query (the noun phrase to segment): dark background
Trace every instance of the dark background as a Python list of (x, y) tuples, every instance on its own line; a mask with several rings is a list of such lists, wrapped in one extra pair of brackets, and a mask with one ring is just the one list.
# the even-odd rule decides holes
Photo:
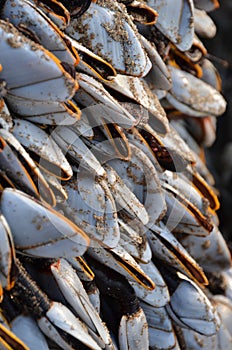
[(209, 13), (210, 16), (214, 21), (217, 27), (217, 33), (214, 39), (206, 40), (202, 40), (208, 50), (208, 52), (218, 58), (212, 61), (220, 73), (222, 80), (222, 93), (228, 102), (227, 109), (224, 115), (218, 118), (217, 125), (217, 138), (214, 144), (206, 153), (209, 164), (209, 167), (215, 178), (216, 182), (216, 187), (220, 192), (220, 197), (221, 207), (218, 213), (220, 221), (220, 228), (223, 234), (229, 242), (230, 247), (232, 247), (232, 0), (221, 0), (219, 9)]

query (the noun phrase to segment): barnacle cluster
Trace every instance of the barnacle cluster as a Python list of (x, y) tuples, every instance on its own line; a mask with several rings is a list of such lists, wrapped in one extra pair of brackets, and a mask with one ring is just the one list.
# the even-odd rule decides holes
[(0, 0), (0, 7), (0, 224), (0, 349), (117, 349), (126, 350), (167, 349), (189, 349), (228, 350), (232, 348), (232, 331), (231, 327), (232, 291), (231, 253), (219, 229), (217, 213), (220, 205), (212, 176), (205, 163), (204, 148), (211, 146), (215, 139), (216, 118), (225, 112), (226, 103), (221, 93), (221, 82), (219, 74), (207, 55), (207, 49), (199, 39), (215, 37), (216, 27), (210, 16), (210, 12), (220, 6), (217, 0), (149, 0), (145, 1), (82, 0), (65, 1), (49, 0)]

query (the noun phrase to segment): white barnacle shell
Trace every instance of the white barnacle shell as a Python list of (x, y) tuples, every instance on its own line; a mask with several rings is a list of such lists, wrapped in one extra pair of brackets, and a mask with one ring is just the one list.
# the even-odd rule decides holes
[(41, 124), (54, 125), (71, 125), (75, 123), (80, 117), (81, 112), (77, 106), (73, 102), (69, 100), (65, 102), (53, 101), (48, 100), (46, 101), (39, 101), (32, 99), (28, 99), (24, 97), (15, 96), (8, 93), (6, 99), (7, 103), (12, 111), (23, 117), (23, 118), (35, 123)]
[(1, 61), (3, 69), (0, 73), (0, 78), (6, 80), (8, 94), (38, 101), (67, 101), (73, 96), (78, 86), (77, 82), (72, 78), (70, 74), (65, 71), (60, 62), (54, 55), (39, 45), (24, 36), (11, 24), (0, 19), (0, 35), (1, 39), (0, 43)]
[(218, 331), (220, 324), (220, 320), (217, 312), (215, 308), (211, 303), (203, 291), (192, 281), (183, 275), (182, 276), (178, 283), (179, 283), (172, 295), (171, 294), (170, 303), (166, 307), (167, 310), (171, 318), (179, 325), (184, 328), (190, 328), (204, 335), (208, 335), (209, 336), (214, 334)]
[(31, 316), (25, 315), (22, 314), (13, 319), (11, 323), (12, 330), (18, 337), (24, 341), (24, 342), (30, 349), (38, 347), (42, 350), (49, 350), (49, 348), (46, 340), (43, 334), (42, 334), (35, 321)]
[[(13, 240), (9, 226), (3, 215), (0, 215), (0, 241), (1, 239), (0, 254), (1, 257), (0, 262), (0, 286), (4, 288), (5, 289), (10, 289), (13, 287), (14, 283), (14, 278), (12, 278), (11, 273), (12, 275), (12, 270), (15, 264), (15, 252)], [(1, 294), (0, 292), (0, 296), (1, 298)]]
[(148, 326), (144, 312), (141, 307), (138, 311), (131, 315), (123, 315), (120, 322), (119, 329), (119, 344), (121, 349), (149, 349), (148, 338)]
[(193, 11), (194, 6), (192, 0), (179, 0), (175, 1), (161, 0), (148, 0), (147, 4), (158, 12), (158, 18), (155, 26), (168, 38), (182, 51), (186, 51), (191, 47), (193, 40), (194, 34)]
[(204, 10), (200, 10), (196, 8), (194, 10), (194, 26), (196, 34), (204, 38), (212, 38), (215, 36), (216, 32), (216, 26), (211, 18)]
[(59, 147), (50, 136), (43, 130), (37, 126), (30, 122), (25, 120), (19, 119), (14, 119), (15, 122), (13, 130), (13, 134), (21, 144), (27, 148), (31, 153), (32, 155), (35, 154), (37, 161), (38, 165), (42, 168), (49, 173), (54, 174), (59, 178), (64, 179), (68, 179), (73, 175), (72, 170), (70, 165)]
[(112, 168), (116, 170), (118, 174), (124, 181), (130, 189), (139, 200), (144, 206), (149, 216), (149, 221), (146, 225), (150, 227), (159, 220), (164, 214), (166, 210), (165, 197), (162, 192), (156, 169), (143, 151), (137, 147), (131, 144), (131, 158), (126, 162), (122, 160), (118, 159), (110, 160), (108, 163)]
[(163, 307), (169, 302), (170, 298), (168, 288), (166, 284), (163, 279), (161, 274), (155, 265), (151, 260), (150, 262), (149, 262), (145, 264), (140, 264), (140, 265), (145, 273), (153, 280), (156, 286), (155, 289), (151, 290), (145, 290), (147, 289), (141, 287), (139, 284), (134, 282), (135, 281), (130, 281), (130, 283), (133, 287), (135, 291), (138, 298), (142, 301), (149, 305), (154, 307), (154, 309)]
[(81, 172), (78, 176), (76, 180), (69, 181), (65, 186), (68, 196), (66, 204), (66, 213), (72, 217), (74, 223), (84, 230), (92, 239), (99, 241), (108, 247), (112, 248), (118, 245), (120, 234), (117, 219), (117, 215), (115, 203), (111, 193), (107, 185), (104, 180), (97, 181), (92, 174), (85, 172)]
[(226, 102), (223, 97), (218, 91), (208, 84), (190, 74), (191, 73), (186, 72), (171, 66), (169, 66), (173, 83), (171, 90), (167, 92), (166, 97), (170, 104), (174, 106), (175, 108), (188, 115), (197, 117), (212, 116), (217, 116), (222, 114), (225, 110), (226, 106)]
[(151, 349), (167, 349), (180, 350), (179, 344), (173, 328), (171, 320), (165, 308), (166, 307), (153, 307), (145, 302), (141, 302), (141, 306), (145, 314), (148, 323), (149, 337), (149, 345)]
[(16, 248), (25, 254), (42, 257), (50, 257), (73, 256), (82, 255), (85, 251), (89, 243), (89, 239), (84, 232), (61, 214), (50, 207), (37, 201), (33, 198), (18, 190), (8, 188), (3, 191), (1, 199), (1, 206), (2, 212), (6, 219), (10, 227)]
[(62, 292), (65, 298), (68, 302), (74, 309), (77, 313), (78, 317), (82, 320), (93, 333), (95, 335), (95, 339), (99, 345), (104, 347), (106, 344), (110, 344), (111, 340), (110, 337), (109, 332), (105, 325), (91, 303), (85, 290), (81, 282), (75, 271), (69, 263), (65, 259), (60, 259), (58, 262), (51, 265), (51, 269), (52, 273), (56, 280), (58, 285)]
[(68, 46), (64, 35), (59, 29), (39, 8), (34, 5), (29, 1), (25, 0), (7, 0), (4, 5), (2, 9), (1, 15), (3, 19), (8, 19), (12, 24), (16, 26), (25, 25), (31, 32), (37, 36), (41, 45), (51, 52), (62, 61), (69, 63), (71, 65), (75, 65), (79, 62), (79, 58), (76, 50), (72, 48), (69, 43)]
[(194, 4), (194, 6), (198, 9), (203, 10), (207, 12), (209, 12), (218, 8), (219, 7), (219, 3), (218, 0), (193, 0)]
[[(137, 77), (127, 76), (118, 74), (115, 79), (111, 82), (107, 84), (109, 88), (113, 89), (117, 92), (127, 97), (129, 102), (132, 106), (138, 104), (143, 108), (145, 113), (147, 112), (149, 117), (149, 123), (158, 133), (164, 134), (169, 131), (169, 127), (167, 118), (166, 114), (159, 101), (155, 94), (151, 91), (146, 81), (141, 79)], [(126, 109), (127, 103), (122, 104)]]
[(119, 72), (126, 74), (137, 76), (145, 76), (151, 67), (151, 64), (141, 44), (137, 30), (126, 10), (125, 5), (112, 1), (99, 0), (95, 4), (93, 1), (87, 12), (83, 14), (80, 18), (75, 19), (71, 19), (70, 25), (66, 29), (67, 34), (86, 46), (96, 54), (100, 56), (107, 61)]

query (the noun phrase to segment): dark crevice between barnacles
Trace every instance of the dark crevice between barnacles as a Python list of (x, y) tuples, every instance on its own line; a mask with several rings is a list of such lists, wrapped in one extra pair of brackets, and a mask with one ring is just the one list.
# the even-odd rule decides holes
[[(15, 286), (8, 292), (6, 292), (5, 303), (5, 307), (7, 310), (9, 320), (22, 313), (23, 312), (30, 315), (36, 319), (46, 316), (47, 311), (51, 308), (52, 303), (49, 299), (47, 295), (43, 292), (38, 284), (32, 279), (30, 275), (19, 260), (20, 259), (16, 259), (19, 270), (18, 277)], [(83, 350), (87, 350), (89, 348), (76, 339), (71, 336), (59, 328), (53, 325), (57, 330), (63, 339), (71, 346), (76, 349)], [(38, 260), (37, 263), (41, 260), (44, 267), (50, 264), (49, 259), (36, 259), (35, 258), (34, 264), (36, 260)], [(52, 300), (54, 300), (54, 292), (59, 289), (57, 285), (55, 289), (50, 287), (50, 291), (52, 294)], [(22, 260), (28, 261), (32, 262), (34, 259), (26, 259), (22, 258)], [(41, 278), (40, 271), (34, 274)]]
[(208, 273), (210, 272), (206, 273), (206, 274), (209, 281), (209, 285), (208, 287), (211, 293), (215, 295), (221, 294), (219, 295), (225, 295), (227, 284), (227, 282), (225, 278), (224, 279), (222, 275), (220, 272)]
[(164, 265), (164, 263), (158, 259), (155, 259), (155, 263), (164, 280), (168, 287), (168, 289), (171, 295), (174, 293), (179, 284), (179, 278), (177, 275), (177, 271), (171, 266)]
[(1, 16), (1, 11), (6, 1), (7, 0), (0, 0), (0, 14)]
[[(193, 280), (198, 283), (202, 285), (208, 285), (208, 281), (202, 269), (200, 268), (199, 270), (198, 266), (194, 266), (179, 250), (166, 239), (159, 234), (152, 230), (153, 233), (170, 252), (183, 264), (188, 272), (192, 277)], [(156, 266), (158, 267), (158, 265), (159, 261), (162, 266), (166, 262), (164, 257), (164, 261), (163, 261), (155, 256), (154, 257), (154, 261)], [(172, 271), (176, 270), (172, 266)]]
[(173, 149), (168, 148), (160, 144), (159, 143), (157, 139), (155, 139), (155, 137), (145, 130), (140, 130), (140, 132), (142, 136), (143, 137), (150, 147), (160, 165), (166, 170), (169, 170), (173, 172), (183, 171), (183, 169), (187, 167), (188, 163), (185, 159), (184, 159)]
[[(201, 78), (202, 74), (202, 71), (199, 65), (200, 64), (195, 64), (187, 61), (187, 60), (184, 59), (184, 54), (182, 57), (177, 55), (174, 55), (174, 61), (171, 61), (174, 63), (174, 67), (176, 65), (179, 67), (181, 67), (181, 70), (185, 71), (194, 76), (198, 78)], [(171, 62), (170, 63), (171, 65)]]
[(146, 6), (142, 3), (138, 3), (134, 2), (136, 3), (127, 4), (127, 10), (128, 14), (132, 16), (134, 20), (134, 22), (143, 24), (144, 25), (152, 25), (156, 22), (158, 15), (156, 11), (150, 7)]
[(126, 5), (132, 4), (131, 3), (135, 0), (119, 0), (118, 2), (122, 3)]
[(167, 58), (170, 46), (169, 47), (170, 42), (169, 39), (165, 37), (163, 33), (155, 26), (152, 26), (151, 29), (152, 36), (151, 40), (156, 46), (158, 52), (162, 59), (165, 61)]
[(5, 291), (3, 300), (1, 303), (1, 312), (4, 316), (9, 324), (10, 323), (11, 323), (13, 319), (17, 317), (19, 315), (24, 311), (22, 303), (15, 303), (14, 298), (11, 297), (9, 292)]
[(94, 293), (96, 291), (97, 287), (95, 280), (94, 279), (90, 281), (81, 280), (82, 284), (83, 284), (84, 288), (88, 295)]
[[(105, 89), (110, 93), (110, 95), (114, 97), (120, 105), (130, 113), (135, 119), (134, 126), (143, 126), (143, 125), (148, 123), (149, 119), (149, 116), (152, 115), (148, 110), (134, 99), (129, 97), (118, 91), (113, 89), (107, 85), (104, 85)], [(162, 134), (163, 130), (163, 126), (156, 127), (159, 128), (158, 132), (160, 131)]]
[[(185, 208), (189, 210), (194, 217), (203, 228), (208, 231), (208, 233), (212, 232), (214, 227), (213, 223), (211, 219), (211, 216), (207, 214), (203, 214), (201, 210), (200, 210), (190, 201), (173, 188), (167, 184), (163, 184), (164, 189), (165, 187), (165, 191), (169, 193), (176, 199), (181, 203), (182, 203)], [(164, 216), (164, 222), (166, 223), (168, 219), (167, 215), (166, 218)]]
[(74, 18), (80, 17), (84, 12), (86, 12), (91, 4), (91, 0), (61, 0), (61, 3), (67, 8), (70, 13), (70, 15)]
[(41, 289), (49, 298), (53, 300), (61, 303), (67, 306), (66, 301), (62, 294), (56, 281), (51, 272), (50, 268), (51, 264), (56, 262), (56, 259), (36, 258), (29, 258), (25, 256), (21, 256), (20, 259), (23, 263), (24, 268), (29, 274), (34, 281), (38, 284)]
[(134, 290), (129, 283), (126, 278), (117, 272), (102, 264), (86, 255), (86, 259), (91, 268), (94, 272), (95, 276), (95, 281), (97, 286), (100, 291), (101, 303), (101, 315), (103, 319), (106, 323), (109, 329), (116, 335), (118, 334), (118, 330), (120, 321), (123, 315), (132, 315), (139, 311), (140, 308), (138, 299)]
[[(1, 163), (0, 170), (1, 185), (7, 187), (17, 188), (38, 199), (39, 197), (36, 186), (34, 181), (33, 181), (31, 168), (22, 156), (13, 146), (9, 144), (1, 137), (0, 138)], [(29, 181), (23, 181), (24, 179), (23, 174), (25, 173)], [(24, 167), (24, 173), (22, 171)], [(7, 155), (4, 157), (5, 153)], [(14, 167), (11, 165), (14, 164)]]
[(74, 79), (76, 79), (76, 71), (74, 66), (72, 66), (66, 62), (62, 61), (61, 64), (64, 70)]
[(6, 293), (4, 293), (4, 298), (1, 304), (1, 319), (5, 321), (1, 321), (0, 330), (0, 345), (1, 349), (18, 350), (24, 350), (29, 349), (26, 345), (21, 339), (16, 336), (6, 325), (11, 323), (17, 317), (21, 315), (23, 311), (21, 307), (21, 305), (17, 305), (11, 300), (10, 296)]
[[(89, 69), (96, 71), (103, 79), (108, 80), (112, 80), (108, 77), (111, 77), (116, 76), (116, 72), (112, 66), (106, 62), (100, 60), (99, 58), (92, 56), (89, 54), (81, 50), (78, 50), (78, 54), (81, 60), (91, 68)], [(78, 65), (77, 67), (77, 70), (81, 69)]]
[(42, 157), (34, 151), (30, 149), (25, 147), (25, 148), (27, 152), (38, 166), (44, 170), (47, 173), (54, 175), (59, 178), (62, 179), (68, 179), (66, 174), (65, 173), (60, 167), (46, 159)]
[(163, 34), (155, 25), (150, 26), (146, 26), (141, 24), (137, 24), (138, 29), (140, 33), (141, 34), (149, 41), (155, 44), (157, 50), (162, 59), (166, 62), (168, 55), (170, 47), (170, 41)]
[[(65, 18), (66, 17), (66, 13), (67, 9), (64, 9), (64, 8), (60, 3), (53, 0), (44, 0), (38, 1), (40, 0), (34, 0), (36, 6), (40, 6), (42, 3), (42, 7), (43, 7), (50, 10), (49, 12), (54, 12), (55, 14)], [(61, 2), (62, 4), (62, 1)]]
[(31, 278), (21, 263), (18, 259), (16, 259), (19, 270), (17, 278), (15, 285), (10, 292), (11, 298), (19, 304), (24, 305), (26, 311), (31, 313), (35, 318), (42, 317), (49, 310), (50, 306), (50, 302), (46, 294), (42, 292), (35, 282)]
[(30, 29), (29, 29), (27, 25), (23, 23), (19, 23), (16, 27), (21, 34), (22, 34), (29, 39), (40, 45), (41, 43), (39, 38), (36, 34), (35, 32)]
[[(13, 289), (9, 293), (11, 300), (21, 313), (22, 311), (30, 315), (36, 319), (46, 316), (46, 314), (52, 306), (52, 301), (56, 301), (60, 302), (67, 307), (73, 312), (72, 306), (68, 305), (51, 273), (49, 268), (54, 259), (41, 259), (22, 257), (19, 257), (27, 268), (27, 270), (17, 258), (17, 264), (19, 268), (19, 272), (17, 281)], [(58, 332), (64, 341), (66, 341), (73, 349), (88, 350), (89, 348), (82, 343), (53, 324), (53, 326)], [(43, 279), (41, 270), (43, 269), (44, 277)], [(37, 282), (32, 278), (38, 279), (38, 282)]]

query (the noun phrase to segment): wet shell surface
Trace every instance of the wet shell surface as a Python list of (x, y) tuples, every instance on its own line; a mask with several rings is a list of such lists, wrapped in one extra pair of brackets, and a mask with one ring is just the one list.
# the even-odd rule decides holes
[(114, 350), (232, 350), (232, 293), (231, 252), (220, 226), (217, 213), (220, 203), (214, 179), (208, 168), (204, 151), (216, 140), (216, 119), (226, 110), (226, 102), (221, 92), (221, 78), (200, 38), (211, 38), (217, 33), (210, 12), (219, 6), (218, 0), (150, 0), (145, 2), (126, 0), (72, 0), (7, 0), (0, 3), (0, 348), (23, 350), (71, 350), (75, 349)]

